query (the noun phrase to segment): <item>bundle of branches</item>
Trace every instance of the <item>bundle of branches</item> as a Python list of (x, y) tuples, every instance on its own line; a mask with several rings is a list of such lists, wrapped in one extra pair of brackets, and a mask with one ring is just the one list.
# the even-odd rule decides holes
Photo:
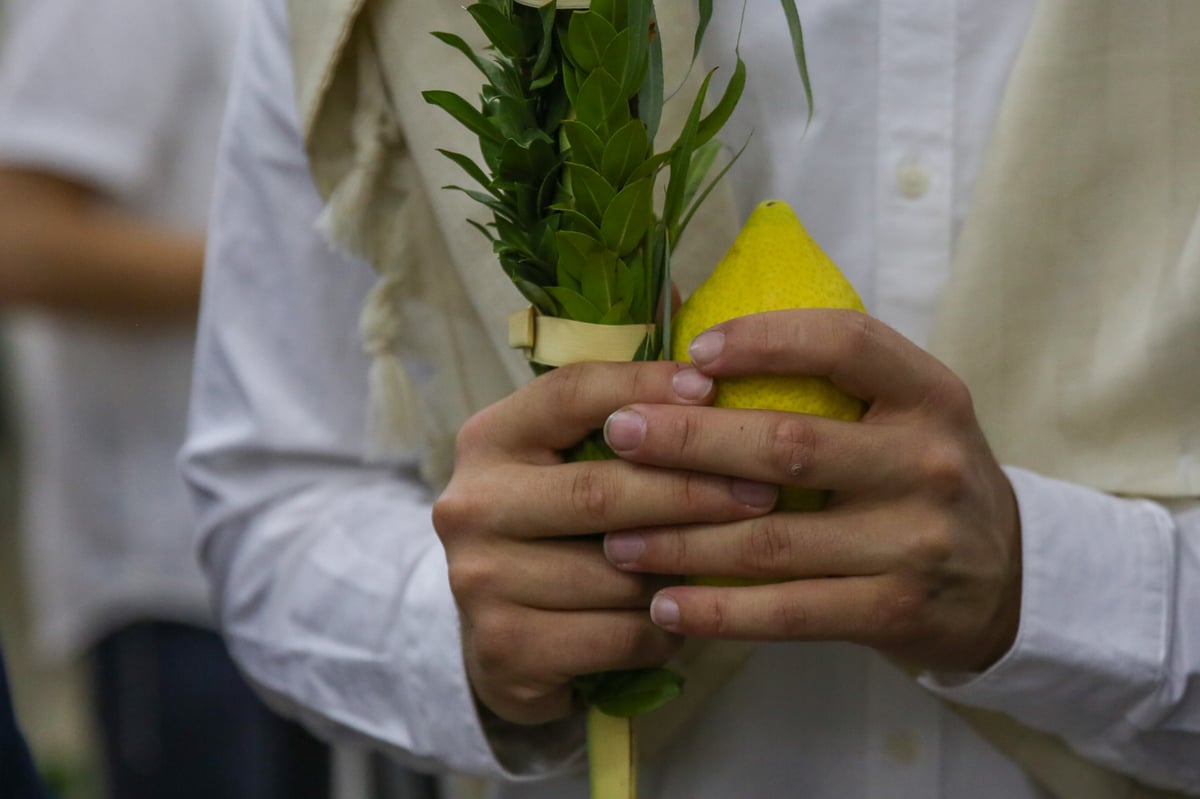
[[(460, 36), (442, 32), (433, 34), (474, 63), (485, 79), (479, 97), (469, 100), (447, 91), (426, 91), (425, 100), (449, 113), (478, 137), (482, 165), (465, 153), (443, 151), (478, 185), (446, 187), (462, 191), (491, 211), (489, 223), (471, 222), (491, 242), (502, 268), (538, 314), (590, 325), (640, 326), (643, 333), (630, 357), (637, 360), (656, 359), (669, 350), (670, 304), (670, 254), (705, 198), (736, 160), (736, 154), (720, 169), (715, 168), (723, 147), (716, 137), (735, 109), (746, 85), (746, 67), (740, 56), (720, 97), (709, 103), (710, 72), (691, 101), (688, 119), (669, 147), (655, 149), (665, 96), (662, 43), (652, 0), (482, 0), (466, 9), (491, 44), (486, 53), (477, 52)], [(594, 796), (634, 796), (628, 718), (651, 711), (679, 694), (681, 679), (663, 668), (588, 675), (575, 680), (579, 697), (593, 709), (590, 724)], [(781, 0), (810, 106), (811, 98), (798, 15), (793, 0)], [(574, 460), (612, 456), (597, 434), (566, 455)], [(693, 49), (693, 63), (713, 14), (712, 0), (700, 0)], [(538, 373), (554, 365), (530, 361)], [(665, 193), (654, 190), (665, 172)]]

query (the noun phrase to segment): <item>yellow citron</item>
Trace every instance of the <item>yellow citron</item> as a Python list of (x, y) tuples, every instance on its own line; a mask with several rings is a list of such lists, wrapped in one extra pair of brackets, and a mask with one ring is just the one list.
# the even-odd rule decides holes
[[(842, 308), (866, 312), (860, 297), (838, 268), (815, 243), (787, 203), (776, 200), (761, 203), (750, 216), (733, 245), (708, 278), (678, 310), (672, 322), (672, 360), (689, 361), (688, 346), (695, 337), (712, 326), (731, 319), (762, 312), (801, 308)], [(717, 407), (788, 411), (857, 422), (863, 412), (863, 402), (840, 391), (823, 377), (789, 376), (726, 377), (717, 381)], [(777, 510), (817, 510), (824, 504), (824, 492), (786, 488), (782, 490)]]

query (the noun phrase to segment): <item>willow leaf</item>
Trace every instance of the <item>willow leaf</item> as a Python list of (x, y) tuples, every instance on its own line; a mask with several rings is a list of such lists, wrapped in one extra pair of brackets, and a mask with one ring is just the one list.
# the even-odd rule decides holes
[(738, 104), (744, 92), (747, 76), (746, 66), (743, 60), (739, 56), (732, 76), (717, 106), (701, 121), (697, 131), (695, 146), (699, 146), (711, 140), (726, 123)]
[(651, 141), (656, 138), (661, 121), (662, 111), (665, 99), (664, 86), (663, 52), (660, 32), (655, 29), (648, 43), (648, 72), (637, 97), (638, 115), (646, 126), (648, 135)]
[(683, 209), (684, 194), (704, 102), (713, 75), (711, 71), (705, 78), (694, 101), (688, 118), (673, 148), (667, 192), (664, 204), (663, 217), (668, 226), (671, 240), (676, 241), (675, 229)]
[(807, 105), (807, 123), (811, 123), (814, 109), (814, 99), (812, 86), (807, 63), (801, 21), (794, 0), (780, 0), (785, 14), (792, 42), (796, 62), (802, 81), (805, 93)]

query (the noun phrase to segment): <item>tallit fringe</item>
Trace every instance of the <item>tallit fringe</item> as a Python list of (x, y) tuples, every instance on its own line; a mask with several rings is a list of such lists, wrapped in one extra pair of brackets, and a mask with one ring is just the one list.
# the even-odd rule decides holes
[(381, 276), (366, 301), (360, 317), (360, 333), (366, 352), (371, 356), (365, 456), (376, 462), (424, 447), (425, 421), (421, 396), (399, 357), (403, 323), (400, 311), (401, 288), (410, 267), (410, 234), (402, 212), (393, 218), (383, 216), (378, 210), (404, 207), (388, 194), (404, 196), (404, 182), (392, 174), (394, 150), (403, 144), (387, 114), (368, 111), (354, 121), (355, 162), (331, 193), (315, 226), (326, 239), (369, 263)]
[(424, 445), (425, 416), (421, 397), (410, 375), (403, 366), (398, 355), (402, 326), (400, 309), (403, 274), (388, 274), (381, 277), (366, 299), (360, 320), (360, 334), (366, 350), (372, 359), (369, 380), (369, 389), (366, 454), (371, 460), (381, 460), (405, 450), (411, 451)]

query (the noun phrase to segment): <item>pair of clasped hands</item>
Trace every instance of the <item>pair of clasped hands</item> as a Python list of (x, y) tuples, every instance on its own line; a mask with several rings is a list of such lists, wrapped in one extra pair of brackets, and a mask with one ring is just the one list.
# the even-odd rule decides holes
[[(770, 312), (729, 321), (699, 335), (689, 348), (694, 365), (666, 362), (578, 364), (553, 371), (471, 418), (459, 433), (454, 478), (433, 508), (434, 524), (446, 550), (451, 586), (461, 613), (467, 673), (479, 700), (500, 717), (519, 724), (539, 724), (565, 717), (575, 709), (570, 681), (577, 674), (663, 665), (687, 636), (768, 641), (848, 641), (865, 645), (920, 669), (975, 672), (993, 664), (1012, 646), (1020, 616), (1020, 531), (1014, 492), (979, 429), (968, 390), (946, 366), (890, 328), (864, 314), (831, 309)], [(754, 374), (821, 375), (868, 405), (862, 422), (850, 423), (792, 413), (712, 408), (714, 378)], [(808, 513), (772, 513), (779, 485), (829, 490), (826, 509)], [(600, 427), (620, 460), (565, 463), (560, 453)], [(717, 575), (767, 581), (735, 588), (684, 584), (684, 576)]]

